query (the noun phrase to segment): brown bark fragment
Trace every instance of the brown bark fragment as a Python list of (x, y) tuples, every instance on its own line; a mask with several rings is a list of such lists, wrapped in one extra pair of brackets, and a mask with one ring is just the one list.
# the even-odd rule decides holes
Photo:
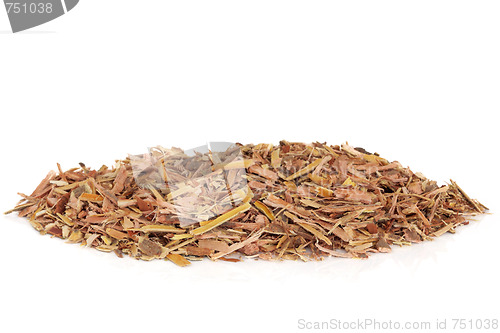
[(148, 239), (143, 239), (139, 244), (139, 249), (145, 254), (149, 256), (157, 256), (161, 254), (162, 253), (161, 246), (154, 242)]

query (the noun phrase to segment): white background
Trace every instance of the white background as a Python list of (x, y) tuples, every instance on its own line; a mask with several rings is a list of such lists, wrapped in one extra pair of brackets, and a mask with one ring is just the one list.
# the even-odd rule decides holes
[[(81, 162), (95, 168), (158, 144), (188, 148), (218, 140), (242, 142), (323, 141), (336, 145), (346, 141), (402, 163), (442, 184), (452, 177), (473, 197), (480, 199), (494, 214), (498, 211), (498, 113), (500, 109), (500, 5), (498, 1), (166, 1), (84, 0), (62, 18), (22, 33), (11, 34), (6, 12), (0, 8), (1, 208), (4, 212), (17, 203), (16, 192), (29, 193), (58, 161), (67, 169)], [(12, 215), (0, 218), (0, 332), (130, 332), (156, 331), (298, 332), (298, 320), (317, 321), (364, 319), (435, 322), (439, 317), (452, 327), (451, 318), (500, 319), (498, 257), (499, 219), (493, 214), (436, 240), (362, 260), (328, 259), (320, 263), (247, 261), (242, 263), (210, 262), (194, 263), (188, 268), (179, 268), (169, 262), (138, 262), (40, 236), (27, 222)]]

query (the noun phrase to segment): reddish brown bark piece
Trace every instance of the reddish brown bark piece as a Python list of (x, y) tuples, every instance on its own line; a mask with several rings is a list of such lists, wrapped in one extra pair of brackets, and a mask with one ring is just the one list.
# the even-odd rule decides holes
[(375, 223), (369, 223), (367, 226), (367, 230), (372, 234), (376, 234), (377, 232), (377, 225), (376, 227)]
[(139, 244), (139, 248), (142, 252), (148, 256), (156, 256), (160, 255), (162, 251), (160, 246), (156, 243), (148, 239), (143, 239)]
[(242, 250), (245, 255), (249, 256), (257, 254), (259, 252), (259, 248), (257, 244), (253, 243), (252, 243), (243, 247)]
[[(233, 198), (240, 198), (237, 204), (227, 199), (227, 186), (219, 193), (201, 187), (196, 196), (184, 196), (178, 201), (200, 213), (206, 220), (181, 226), (179, 213), (190, 218), (186, 212), (176, 206), (172, 198), (182, 195), (187, 187), (179, 188), (173, 194), (165, 184), (164, 176), (152, 162), (139, 175), (153, 180), (145, 186), (137, 186), (130, 158), (118, 162), (117, 168), (102, 167), (96, 171), (83, 165), (64, 172), (58, 164), (58, 173), (51, 171), (29, 196), (22, 194), (22, 201), (8, 213), (17, 211), (19, 216), (27, 218), (32, 226), (41, 233), (67, 239), (72, 243), (82, 243), (106, 252), (113, 252), (120, 256), (124, 253), (138, 259), (150, 260), (154, 258), (167, 259), (181, 266), (189, 265), (189, 259), (203, 257), (235, 262), (241, 256), (263, 259), (317, 260), (324, 256), (351, 258), (365, 258), (375, 252), (389, 253), (392, 245), (409, 245), (434, 238), (455, 230), (457, 226), (469, 224), (465, 216), (484, 213), (488, 208), (467, 195), (455, 182), (441, 186), (395, 161), (391, 162), (377, 155), (348, 145), (331, 146), (321, 143), (306, 144), (281, 141), (279, 145), (263, 144), (237, 145), (243, 159), (231, 162), (226, 170), (228, 183), (234, 184), (244, 180), (248, 186), (248, 192), (234, 191)], [(184, 156), (180, 149), (157, 147), (155, 151), (158, 160), (175, 154), (178, 174), (169, 176), (180, 182), (188, 177), (218, 170), (206, 169), (207, 159)], [(216, 207), (216, 216), (206, 214), (212, 207), (202, 205), (224, 199), (229, 210), (223, 211)]]

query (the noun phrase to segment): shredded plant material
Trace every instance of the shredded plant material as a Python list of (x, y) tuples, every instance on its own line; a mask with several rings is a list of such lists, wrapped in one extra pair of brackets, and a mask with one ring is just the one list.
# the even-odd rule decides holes
[[(192, 261), (207, 257), (213, 260), (239, 261), (241, 257), (266, 259), (319, 260), (327, 256), (351, 258), (367, 258), (370, 253), (390, 252), (392, 245), (407, 245), (433, 239), (468, 223), (465, 217), (484, 213), (488, 208), (467, 195), (454, 181), (442, 186), (403, 166), (398, 162), (390, 162), (378, 155), (348, 145), (330, 146), (320, 143), (307, 144), (282, 141), (276, 146), (271, 144), (237, 145), (243, 159), (234, 158), (233, 151), (208, 159), (200, 155), (188, 156), (180, 149), (155, 148), (154, 161), (137, 171), (131, 162), (132, 156), (118, 162), (114, 168), (102, 167), (98, 170), (90, 170), (84, 164), (64, 172), (58, 163), (58, 172), (51, 171), (30, 195), (20, 194), (23, 198), (17, 206), (5, 214), (16, 212), (42, 234), (48, 234), (103, 251), (145, 260), (160, 259), (169, 260), (180, 266), (187, 266)], [(163, 177), (176, 178), (175, 189), (168, 185)], [(210, 181), (203, 182), (192, 177), (201, 175)], [(155, 163), (163, 163), (164, 169), (151, 167)], [(176, 162), (167, 167), (169, 161)]]

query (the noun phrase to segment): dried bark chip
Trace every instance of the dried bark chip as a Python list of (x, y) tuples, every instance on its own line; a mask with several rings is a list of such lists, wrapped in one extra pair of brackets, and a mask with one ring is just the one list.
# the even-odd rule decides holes
[(62, 230), (59, 228), (55, 226), (54, 226), (47, 230), (47, 231), (49, 234), (62, 238)]
[(389, 245), (385, 239), (384, 238), (380, 238), (376, 244), (376, 247), (379, 252), (387, 253), (392, 251)]
[(54, 212), (57, 214), (58, 213), (63, 213), (65, 210), (66, 204), (68, 203), (70, 195), (70, 193), (68, 193), (59, 198), (55, 206)]
[(158, 256), (162, 253), (162, 249), (161, 246), (154, 242), (146, 238), (139, 243), (139, 249), (145, 254), (149, 256)]
[(200, 248), (206, 248), (210, 250), (215, 251), (224, 252), (229, 250), (229, 247), (227, 243), (223, 241), (219, 240), (211, 239), (200, 239), (198, 242)]
[(144, 200), (139, 197), (135, 197), (138, 208), (142, 211), (151, 211), (153, 208), (153, 203), (148, 200)]
[(186, 246), (186, 250), (189, 255), (200, 256), (207, 256), (212, 254), (213, 252), (213, 250), (206, 248), (202, 248), (195, 246)]
[(418, 243), (421, 242), (421, 238), (420, 237), (415, 231), (407, 229), (404, 230), (405, 238), (405, 239), (409, 241), (414, 243)]
[(376, 234), (378, 230), (376, 225), (374, 224), (376, 223), (369, 223), (367, 226), (367, 230), (372, 234)]
[(257, 244), (253, 243), (252, 243), (243, 247), (242, 250), (245, 255), (249, 256), (257, 254), (259, 252), (259, 248)]
[(107, 228), (106, 231), (107, 234), (116, 239), (121, 240), (128, 238), (128, 234), (111, 228)]
[(168, 259), (177, 265), (183, 267), (190, 265), (191, 263), (181, 255), (171, 253), (166, 256), (167, 258)]

